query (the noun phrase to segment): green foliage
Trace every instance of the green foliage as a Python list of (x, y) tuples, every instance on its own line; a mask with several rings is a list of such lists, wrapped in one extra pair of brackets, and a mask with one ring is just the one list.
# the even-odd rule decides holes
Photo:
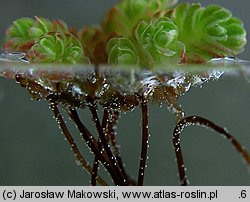
[(134, 65), (138, 65), (140, 64), (140, 60), (138, 55), (137, 52), (136, 48), (131, 40), (127, 38), (114, 38), (110, 40), (107, 46), (108, 54), (109, 55), (108, 62), (112, 64), (119, 64)]
[(55, 20), (51, 21), (47, 19), (39, 17), (35, 17), (35, 19), (27, 18), (22, 18), (14, 21), (12, 25), (8, 28), (4, 46), (2, 47), (6, 51), (19, 51), (27, 53), (26, 59), (30, 62), (37, 63), (49, 62), (64, 63), (70, 63), (74, 64), (77, 63), (86, 62), (87, 60), (84, 56), (83, 49), (78, 39), (70, 33), (70, 31), (67, 26), (64, 22), (59, 20)]
[(21, 18), (13, 22), (13, 24), (8, 28), (3, 49), (6, 51), (21, 51), (25, 52), (29, 50), (39, 37), (48, 32), (68, 32), (68, 30), (67, 25), (63, 22), (59, 20), (56, 20), (52, 22), (45, 18), (37, 17), (34, 18), (36, 19), (28, 18)]
[(86, 62), (86, 58), (84, 56), (82, 47), (78, 39), (76, 38), (71, 34), (70, 33), (64, 34), (56, 32), (51, 32), (46, 34), (41, 37), (37, 41), (31, 48), (28, 52), (27, 55), (27, 59), (31, 62), (48, 63), (52, 62), (59, 63), (68, 63), (75, 64), (79, 63)]
[(116, 33), (117, 35), (124, 36), (128, 36), (131, 34), (131, 30), (142, 20), (146, 21), (150, 21), (157, 12), (160, 12), (176, 3), (176, 1), (170, 0), (123, 0), (112, 8), (108, 13), (106, 17), (102, 23), (102, 27), (104, 31), (104, 33), (108, 35), (109, 34)]
[(59, 20), (55, 20), (51, 21), (47, 19), (39, 17), (32, 18), (22, 18), (17, 20), (8, 28), (3, 49), (5, 51), (18, 51), (27, 53), (27, 59), (31, 62), (42, 62), (79, 63), (89, 61), (94, 64), (106, 63), (117, 64), (138, 65), (144, 68), (152, 68), (155, 66), (170, 63), (204, 63), (214, 57), (235, 56), (242, 52), (246, 43), (246, 32), (241, 21), (237, 18), (233, 17), (231, 11), (216, 5), (211, 5), (204, 7), (197, 3), (190, 4), (186, 3), (182, 3), (173, 8), (177, 0), (123, 0), (112, 8), (107, 14), (105, 18), (99, 27), (88, 26), (80, 32), (70, 30), (64, 22)]
[(219, 6), (215, 5), (210, 5), (204, 8), (199, 5), (201, 4), (194, 4), (182, 3), (177, 6), (170, 14), (167, 14), (175, 23), (179, 30), (179, 40), (185, 44), (187, 57), (189, 62), (205, 62), (210, 59), (214, 57), (219, 57), (237, 55), (243, 51), (244, 46), (246, 43), (246, 32), (243, 27), (243, 23), (238, 19), (232, 16), (231, 12)]
[(108, 63), (133, 64), (142, 66), (148, 68), (152, 68), (153, 66), (168, 62), (173, 60), (176, 62), (180, 61), (181, 55), (184, 50), (184, 46), (178, 39), (178, 28), (170, 19), (165, 17), (161, 17), (153, 20), (148, 23), (144, 21), (141, 21), (134, 30), (134, 31), (131, 37), (127, 37), (115, 38), (111, 39), (107, 47), (107, 50), (109, 57)]
[(196, 3), (193, 4), (183, 3), (177, 6), (176, 8), (167, 10), (165, 13), (161, 12), (154, 15), (153, 19), (149, 22), (142, 20), (132, 30), (130, 35), (117, 39), (112, 39), (107, 48), (109, 56), (109, 62), (114, 63), (116, 62), (122, 64), (138, 64), (144, 67), (150, 68), (153, 66), (170, 62), (181, 63), (185, 62), (192, 63), (204, 63), (215, 57), (234, 56), (242, 52), (246, 43), (246, 32), (241, 21), (238, 18), (232, 17), (231, 12), (217, 5), (211, 5), (205, 8)]

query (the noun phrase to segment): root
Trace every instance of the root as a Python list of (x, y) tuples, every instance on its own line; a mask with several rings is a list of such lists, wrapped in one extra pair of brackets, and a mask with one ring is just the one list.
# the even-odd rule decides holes
[[(97, 157), (95, 156), (93, 164), (93, 170), (91, 178), (91, 184), (92, 186), (96, 186), (97, 176), (98, 176), (99, 162)], [(107, 110), (104, 110), (102, 122), (102, 127), (105, 132), (106, 128), (106, 127), (108, 119), (108, 115), (109, 115)], [(102, 150), (102, 143), (100, 138), (98, 138), (98, 149), (101, 150)]]
[(119, 176), (119, 180), (122, 186), (123, 185), (127, 185), (126, 179), (125, 178), (122, 173), (117, 161), (117, 160), (110, 149), (110, 146), (106, 140), (106, 136), (105, 132), (102, 127), (100, 123), (99, 118), (97, 112), (96, 106), (94, 103), (93, 105), (89, 105), (89, 108), (91, 112), (93, 120), (95, 124), (97, 130), (99, 134), (99, 137), (100, 139), (104, 150), (107, 154), (111, 163), (111, 165), (115, 171), (118, 176)]
[(96, 140), (86, 127), (81, 121), (76, 110), (77, 109), (72, 109), (71, 107), (68, 113), (69, 113), (69, 115), (76, 125), (82, 136), (85, 141), (90, 148), (90, 149), (98, 159), (104, 166), (110, 174), (116, 185), (122, 185), (126, 184), (121, 177), (120, 172), (118, 174), (116, 171), (112, 165), (113, 165), (111, 161), (110, 160), (110, 156), (105, 152), (107, 151), (99, 150), (98, 146), (98, 142)]
[(188, 183), (187, 177), (185, 171), (185, 167), (182, 153), (180, 143), (180, 135), (184, 128), (188, 126), (195, 125), (202, 126), (217, 132), (219, 133), (231, 142), (234, 147), (242, 157), (246, 163), (250, 166), (250, 156), (248, 153), (240, 143), (230, 134), (223, 128), (204, 118), (196, 116), (191, 116), (182, 119), (178, 122), (174, 129), (173, 136), (173, 143), (175, 151), (178, 167), (180, 183), (180, 185), (187, 185)]
[[(65, 137), (68, 142), (75, 157), (82, 167), (87, 170), (91, 175), (93, 171), (93, 170), (91, 166), (89, 164), (84, 158), (81, 154), (75, 142), (75, 141), (69, 131), (62, 116), (61, 115), (56, 103), (51, 103), (51, 109), (54, 114), (55, 118), (57, 121)], [(96, 180), (100, 185), (107, 186), (107, 184), (101, 177), (97, 175), (96, 178)]]
[(141, 149), (140, 162), (138, 174), (138, 186), (142, 186), (144, 181), (145, 171), (147, 157), (148, 141), (149, 137), (148, 124), (148, 111), (147, 102), (142, 95), (141, 102), (142, 122), (142, 142)]
[(121, 156), (120, 149), (120, 145), (118, 144), (117, 137), (117, 132), (116, 130), (118, 121), (120, 117), (120, 113), (117, 111), (110, 110), (109, 113), (109, 118), (107, 127), (106, 132), (108, 136), (107, 139), (111, 142), (112, 148), (112, 150), (117, 160), (119, 166), (126, 180), (127, 182), (128, 180), (129, 185), (136, 185), (136, 182), (132, 179), (130, 178), (126, 172)]

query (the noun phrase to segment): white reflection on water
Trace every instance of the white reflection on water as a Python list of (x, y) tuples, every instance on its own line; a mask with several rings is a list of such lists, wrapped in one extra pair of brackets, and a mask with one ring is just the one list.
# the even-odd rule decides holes
[[(148, 87), (148, 93), (152, 91), (151, 85), (154, 86), (161, 84), (174, 87), (176, 89), (181, 86), (185, 88), (186, 93), (192, 86), (196, 87), (210, 80), (218, 80), (224, 73), (231, 76), (237, 76), (242, 75), (248, 78), (250, 74), (250, 61), (242, 60), (235, 57), (225, 57), (223, 58), (216, 58), (212, 59), (206, 64), (174, 64), (176, 65), (168, 64), (158, 66), (151, 70), (146, 70), (136, 66), (100, 65), (101, 70), (113, 85), (122, 89), (127, 93), (132, 91), (132, 93), (141, 85), (140, 82)], [(45, 74), (49, 75), (60, 74), (58, 78), (61, 81), (67, 82), (67, 79), (60, 77), (61, 74), (73, 76), (83, 79), (88, 75), (93, 75), (89, 72), (93, 72), (94, 66), (90, 64), (79, 64), (75, 65), (67, 64), (31, 64), (25, 59), (26, 54), (21, 52), (11, 52), (13, 53), (4, 52), (0, 54), (0, 76), (10, 79), (15, 79), (15, 75), (20, 73), (35, 79), (40, 80)], [(158, 77), (160, 75), (164, 78), (160, 81), (152, 78)], [(74, 88), (74, 92), (80, 91), (75, 86)], [(192, 74), (191, 79), (186, 75), (190, 73)]]
[(222, 58), (214, 58), (209, 61), (209, 63), (214, 64), (230, 64), (228, 65), (232, 64), (230, 65), (236, 64), (249, 65), (250, 63), (250, 62), (246, 60), (242, 60), (235, 57), (226, 57)]
[[(208, 60), (208, 64), (219, 65), (225, 64), (232, 65), (236, 64), (237, 65), (241, 65), (239, 64), (246, 65), (250, 65), (250, 61), (244, 60), (242, 60), (233, 56), (225, 56), (227, 57), (219, 58), (214, 58), (209, 61)], [(0, 53), (0, 61), (11, 62), (29, 63), (26, 58), (26, 53), (20, 52), (2, 52), (4, 53)]]
[(0, 61), (15, 62), (28, 63), (27, 59), (26, 58), (26, 54), (21, 52), (11, 52), (13, 53), (3, 52), (5, 53), (1, 53), (0, 56)]

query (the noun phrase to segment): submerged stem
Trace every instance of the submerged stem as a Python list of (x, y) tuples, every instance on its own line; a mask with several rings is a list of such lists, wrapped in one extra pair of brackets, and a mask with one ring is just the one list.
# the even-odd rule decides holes
[[(64, 135), (70, 146), (73, 153), (76, 158), (80, 163), (83, 168), (85, 169), (91, 174), (93, 170), (92, 169), (88, 162), (87, 162), (81, 154), (74, 140), (67, 127), (63, 118), (60, 113), (59, 108), (58, 110), (57, 104), (53, 103), (50, 103), (51, 109), (59, 125), (62, 130)], [(100, 185), (107, 186), (107, 184), (101, 177), (97, 175), (96, 178), (97, 181)]]
[(250, 167), (250, 156), (248, 153), (240, 143), (230, 134), (223, 128), (204, 118), (196, 116), (192, 116), (181, 119), (175, 127), (174, 129), (173, 136), (173, 142), (178, 166), (180, 182), (181, 185), (187, 185), (187, 178), (185, 173), (185, 169), (184, 162), (181, 150), (180, 141), (180, 135), (184, 128), (188, 126), (195, 125), (202, 126), (213, 130), (219, 133), (228, 139), (243, 158)]
[(148, 141), (149, 137), (148, 126), (148, 111), (147, 102), (143, 96), (142, 95), (141, 104), (142, 122), (142, 136), (141, 149), (140, 162), (138, 174), (138, 185), (141, 186), (143, 185), (144, 179), (145, 171), (147, 156)]

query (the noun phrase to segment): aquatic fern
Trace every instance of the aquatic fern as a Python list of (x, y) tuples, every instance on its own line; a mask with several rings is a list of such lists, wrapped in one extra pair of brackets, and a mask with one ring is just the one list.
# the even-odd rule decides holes
[[(156, 13), (151, 21), (149, 22), (142, 20), (136, 27), (131, 30), (132, 37), (126, 37), (123, 39), (112, 39), (110, 44), (107, 47), (109, 58), (109, 62), (113, 63), (115, 62), (129, 64), (134, 63), (131, 61), (136, 61), (135, 58), (139, 58), (139, 63), (137, 60), (136, 64), (143, 66), (149, 67), (170, 62), (193, 63), (204, 63), (215, 57), (234, 56), (242, 52), (245, 44), (246, 44), (246, 32), (241, 21), (238, 18), (232, 17), (231, 12), (217, 5), (211, 5), (205, 8), (196, 3), (193, 4), (183, 3), (177, 6), (176, 8), (168, 10), (163, 14), (164, 12)], [(125, 46), (125, 44), (129, 44), (129, 46)]]
[(114, 64), (136, 65), (139, 65), (140, 61), (136, 48), (131, 40), (127, 38), (114, 38), (110, 40), (108, 44), (107, 49), (109, 56), (108, 61), (109, 59), (109, 63)]
[[(194, 75), (190, 72), (173, 73), (151, 69), (158, 66), (166, 67), (176, 63), (199, 62), (205, 62), (213, 57), (221, 57), (238, 54), (242, 51), (246, 41), (246, 33), (240, 20), (231, 16), (231, 12), (219, 6), (212, 5), (204, 8), (197, 4), (181, 4), (173, 9), (168, 9), (177, 1), (173, 0), (124, 0), (113, 7), (100, 27), (87, 27), (80, 32), (69, 30), (66, 24), (61, 21), (51, 21), (44, 18), (23, 18), (15, 21), (8, 30), (3, 50), (11, 52), (0, 55), (2, 61), (19, 61), (33, 63), (55, 63), (55, 68), (59, 66), (58, 63), (75, 64), (88, 62), (88, 58), (95, 67), (81, 72), (47, 71), (33, 68), (25, 69), (19, 72), (19, 68), (0, 70), (0, 76), (14, 79), (23, 87), (27, 89), (32, 98), (48, 100), (52, 111), (79, 165), (91, 174), (91, 185), (95, 186), (97, 182), (101, 185), (108, 185), (98, 174), (99, 164), (101, 163), (111, 177), (115, 185), (144, 185), (144, 180), (149, 142), (149, 111), (148, 107), (149, 103), (165, 104), (176, 117), (176, 124), (172, 136), (181, 185), (188, 185), (185, 165), (180, 144), (180, 136), (184, 128), (191, 125), (203, 126), (218, 132), (230, 141), (249, 166), (250, 162), (250, 156), (237, 140), (223, 128), (204, 118), (197, 116), (184, 117), (184, 112), (178, 102), (179, 98), (187, 92), (191, 86), (201, 84), (212, 79), (218, 79), (222, 73), (202, 71)], [(140, 106), (141, 112), (141, 147), (137, 181), (126, 172), (117, 141), (116, 128), (121, 113), (130, 111)], [(84, 159), (61, 113), (61, 109), (65, 111), (76, 126), (79, 133), (94, 156), (93, 167)], [(103, 69), (99, 68), (98, 64), (107, 62), (117, 68), (117, 64), (137, 65), (149, 71), (140, 72)], [(78, 110), (89, 108), (97, 134), (93, 134), (79, 117)], [(66, 67), (72, 68), (72, 64)]]
[[(107, 14), (102, 22), (100, 27), (88, 27), (83, 30), (80, 35), (81, 43), (86, 36), (89, 39), (84, 41), (87, 43), (82, 43), (84, 49), (91, 62), (96, 63), (108, 63), (108, 58), (106, 48), (108, 42), (111, 38), (119, 36), (120, 37), (127, 37), (131, 35), (134, 27), (142, 20), (149, 22), (157, 12), (160, 12), (174, 5), (178, 0), (124, 0), (114, 6)], [(92, 33), (91, 37), (88, 36)]]
[(33, 26), (34, 22), (34, 20), (30, 18), (22, 18), (13, 22), (13, 23), (8, 29), (6, 33), (5, 43), (3, 47), (4, 50), (7, 51), (24, 51), (30, 48), (34, 43), (34, 39), (31, 37), (30, 36), (29, 29)]
[(179, 29), (179, 40), (183, 42), (186, 47), (186, 51), (188, 62), (205, 62), (210, 59), (214, 57), (234, 56), (242, 52), (243, 48), (246, 43), (246, 32), (244, 28), (243, 29), (243, 24), (238, 18), (232, 17), (232, 13), (228, 10), (219, 6), (215, 5), (210, 5), (204, 8), (198, 3), (191, 4), (183, 3), (178, 5), (175, 9), (167, 12), (167, 16), (171, 18)]
[(180, 62), (183, 51), (185, 52), (185, 48), (183, 44), (178, 40), (178, 30), (177, 26), (173, 23), (171, 19), (164, 17), (160, 17), (162, 18), (157, 18), (148, 23), (144, 21), (140, 22), (133, 32), (131, 37), (115, 38), (111, 39), (107, 47), (107, 51), (109, 56), (109, 63), (130, 64), (134, 64), (142, 66), (148, 68), (152, 68), (153, 66), (168, 62), (173, 60), (177, 63)]
[(21, 51), (25, 52), (29, 50), (39, 37), (48, 32), (68, 32), (68, 30), (67, 26), (63, 21), (59, 20), (57, 20), (51, 21), (45, 18), (37, 17), (34, 18), (36, 19), (28, 18), (21, 18), (13, 22), (13, 23), (8, 29), (6, 33), (5, 43), (3, 47), (4, 51)]
[(165, 59), (170, 59), (170, 57), (177, 56), (178, 59), (184, 49), (184, 45), (179, 41), (178, 40), (178, 29), (176, 25), (168, 18), (162, 17), (163, 18), (159, 18), (152, 20), (149, 24), (144, 21), (140, 22), (140, 23), (135, 30), (135, 36), (139, 43), (142, 47), (142, 50), (148, 52), (154, 61), (153, 63), (155, 64), (164, 62)]
[(64, 34), (57, 32), (50, 32), (40, 37), (27, 53), (27, 58), (29, 62), (36, 63), (48, 63), (52, 62), (59, 63), (69, 63), (74, 64), (79, 63), (86, 62), (86, 58), (84, 56), (83, 50), (81, 45), (78, 39), (76, 38), (71, 34), (70, 33)]
[(241, 21), (237, 18), (233, 17), (231, 11), (216, 5), (212, 5), (204, 7), (197, 3), (182, 3), (173, 8), (177, 0), (123, 0), (117, 4), (107, 13), (106, 17), (99, 27), (87, 27), (80, 32), (72, 32), (63, 21), (57, 20), (51, 21), (47, 19), (39, 17), (31, 18), (22, 18), (14, 21), (7, 31), (3, 50), (11, 52), (16, 51), (28, 53), (28, 60), (34, 62), (59, 62), (76, 63), (86, 60), (84, 54), (88, 57), (90, 62), (94, 64), (104, 64), (102, 63), (138, 65), (145, 68), (153, 68), (154, 66), (172, 63), (205, 63), (215, 57), (235, 56), (242, 52), (246, 43), (246, 32)]
[(50, 62), (71, 63), (73, 64), (78, 63), (86, 62), (87, 60), (84, 55), (83, 49), (78, 39), (71, 33), (67, 26), (63, 21), (59, 20), (55, 20), (51, 21), (45, 18), (35, 17), (35, 19), (29, 18), (21, 18), (13, 22), (13, 24), (8, 28), (4, 46), (2, 47), (6, 51), (20, 51), (26, 53), (26, 58), (29, 62), (36, 63)]
[(173, 5), (176, 3), (176, 0), (124, 0), (117, 4), (107, 13), (106, 17), (102, 23), (102, 28), (107, 35), (115, 33), (121, 36), (128, 36), (131, 34), (131, 30), (142, 20), (146, 21), (150, 21), (157, 12), (160, 12)]

